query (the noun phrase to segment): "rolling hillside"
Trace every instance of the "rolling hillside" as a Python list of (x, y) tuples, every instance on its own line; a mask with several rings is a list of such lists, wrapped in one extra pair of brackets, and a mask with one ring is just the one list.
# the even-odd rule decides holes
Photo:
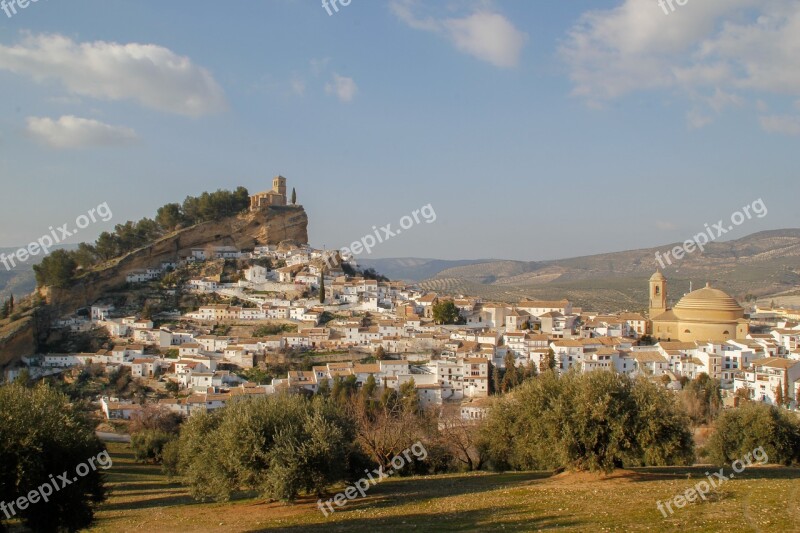
[[(488, 261), (452, 266), (419, 283), (422, 288), (446, 294), (469, 294), (492, 300), (514, 302), (524, 297), (547, 298), (569, 298), (578, 305), (602, 311), (623, 309), (643, 310), (647, 304), (646, 282), (658, 266), (655, 255), (658, 250), (663, 254), (678, 244), (674, 243), (659, 247), (558, 260), (533, 262), (515, 261)], [(756, 298), (764, 300), (800, 294), (800, 228), (761, 232), (737, 240), (709, 244), (704, 253), (694, 252), (681, 261), (666, 266), (664, 272), (670, 280), (670, 299), (675, 301), (688, 291), (692, 282), (695, 289), (708, 281), (743, 301)]]
[(393, 280), (402, 280), (413, 282), (424, 280), (435, 276), (444, 270), (483, 263), (491, 263), (495, 260), (446, 260), (419, 258), (401, 258), (393, 259), (358, 259), (359, 266), (366, 269), (371, 268)]

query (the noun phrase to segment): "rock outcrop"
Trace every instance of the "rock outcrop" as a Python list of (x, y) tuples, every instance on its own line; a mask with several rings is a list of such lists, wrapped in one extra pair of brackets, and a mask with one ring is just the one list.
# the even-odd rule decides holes
[(160, 266), (163, 261), (174, 261), (190, 255), (192, 249), (214, 246), (231, 246), (241, 249), (251, 249), (259, 245), (287, 243), (304, 244), (308, 242), (308, 217), (302, 206), (273, 206), (221, 220), (203, 223), (174, 232), (145, 247), (113, 260), (79, 277), (73, 285), (64, 289), (45, 287), (38, 292), (45, 297), (48, 306), (35, 316), (27, 316), (0, 328), (0, 370), (23, 356), (32, 355), (38, 351), (40, 333), (45, 334), (49, 329), (49, 317), (72, 313), (78, 309), (91, 305), (110, 291), (125, 284), (127, 275), (131, 271)]
[(288, 240), (302, 245), (308, 242), (308, 217), (302, 206), (275, 206), (221, 220), (203, 223), (178, 231), (162, 238), (148, 246), (116, 259), (80, 277), (74, 285), (66, 289), (46, 288), (43, 292), (48, 304), (58, 313), (68, 313), (94, 303), (110, 290), (123, 285), (129, 272), (158, 266), (165, 261), (173, 261), (191, 254), (192, 249), (214, 246), (231, 246), (241, 249), (252, 249), (257, 245), (277, 244)]
[(17, 361), (20, 357), (34, 355), (37, 350), (36, 328), (33, 317), (28, 316), (11, 323), (0, 329), (0, 371), (11, 363)]

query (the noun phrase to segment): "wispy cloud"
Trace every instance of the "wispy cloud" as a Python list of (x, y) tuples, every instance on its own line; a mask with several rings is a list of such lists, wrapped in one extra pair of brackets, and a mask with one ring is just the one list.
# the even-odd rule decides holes
[(694, 109), (688, 123), (697, 126), (697, 117), (704, 116), (703, 123), (726, 108), (744, 104), (742, 94), (752, 95), (754, 102), (764, 95), (800, 96), (800, 65), (796, 60), (800, 47), (800, 4), (792, 0), (706, 0), (690, 2), (667, 17), (655, 1), (623, 0), (616, 8), (591, 10), (585, 13), (571, 29), (560, 49), (560, 54), (567, 64), (573, 84), (573, 94), (583, 99), (591, 106), (598, 106), (637, 91), (668, 90), (686, 97)]
[(357, 85), (353, 79), (348, 77), (342, 76), (334, 72), (332, 81), (328, 82), (325, 87), (326, 92), (330, 94), (335, 94), (340, 101), (345, 102), (351, 102), (354, 98), (358, 91)]
[(414, 14), (421, 6), (416, 0), (393, 0), (390, 5), (392, 12), (402, 21), (413, 29), (441, 34), (459, 50), (481, 60), (501, 68), (512, 68), (519, 64), (521, 54), (528, 37), (526, 33), (519, 30), (504, 16), (486, 8), (482, 8), (462, 17), (450, 18), (436, 18), (432, 16), (421, 16)]
[(127, 127), (113, 126), (94, 120), (67, 115), (55, 120), (45, 117), (28, 117), (26, 131), (33, 138), (41, 143), (54, 148), (65, 149), (73, 149), (100, 146), (110, 146), (131, 144), (139, 141), (135, 131)]
[(106, 100), (133, 100), (146, 107), (165, 112), (191, 116), (199, 116), (219, 112), (227, 107), (223, 91), (208, 70), (194, 65), (189, 58), (178, 55), (166, 48), (152, 44), (122, 44), (101, 41), (78, 43), (67, 37), (55, 34), (28, 35), (19, 44), (12, 46), (0, 45), (0, 69), (31, 77), (38, 82), (56, 79), (74, 95)]

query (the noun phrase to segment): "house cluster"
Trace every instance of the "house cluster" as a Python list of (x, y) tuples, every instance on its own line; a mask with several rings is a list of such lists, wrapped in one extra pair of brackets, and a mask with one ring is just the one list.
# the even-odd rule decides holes
[(143, 269), (139, 269), (131, 270), (126, 273), (126, 282), (133, 284), (144, 283), (159, 279), (167, 272), (178, 267), (179, 262), (170, 261), (160, 262), (160, 265)]
[[(663, 333), (675, 328), (680, 335), (699, 337), (702, 331), (713, 331), (718, 307), (728, 309), (730, 297), (709, 286), (686, 296), (673, 310), (665, 307), (666, 281), (659, 273), (651, 278), (651, 317), (629, 312), (605, 314), (574, 307), (569, 300), (523, 300), (515, 304), (488, 302), (472, 297), (446, 297), (401, 283), (346, 275), (339, 267), (331, 268), (332, 253), (303, 246), (260, 246), (246, 253), (226, 246), (193, 251), (186, 261), (202, 261), (213, 257), (251, 259), (236, 283), (220, 283), (219, 279), (192, 279), (188, 283), (189, 290), (215, 293), (224, 298), (238, 298), (237, 305), (222, 304), (206, 305), (181, 317), (180, 325), (154, 326), (152, 321), (134, 316), (118, 316), (113, 306), (105, 304), (92, 305), (89, 315), (92, 325), (105, 327), (117, 346), (108, 353), (43, 356), (42, 366), (49, 369), (92, 363), (129, 366), (135, 377), (163, 377), (177, 383), (189, 395), (169, 407), (184, 413), (224, 405), (225, 398), (242, 394), (268, 394), (281, 390), (314, 393), (322, 382), (352, 376), (359, 387), (372, 377), (379, 387), (396, 389), (412, 378), (422, 405), (439, 405), (473, 400), (488, 396), (491, 365), (502, 370), (511, 359), (517, 367), (533, 366), (539, 370), (552, 366), (557, 372), (611, 370), (631, 376), (644, 375), (680, 388), (682, 379), (706, 374), (717, 379), (730, 394), (745, 388), (749, 397), (773, 404), (800, 398), (800, 328), (798, 312), (786, 309), (758, 309), (751, 315), (761, 334), (739, 326), (747, 320), (738, 315), (722, 317), (737, 328), (724, 331), (726, 339), (710, 340), (665, 339)], [(383, 353), (392, 358), (371, 364), (333, 363), (304, 372), (294, 371), (264, 387), (255, 387), (239, 378), (232, 370), (250, 368), (267, 355), (283, 350), (349, 351), (354, 360)], [(293, 323), (298, 330), (260, 338), (210, 335), (211, 326), (219, 323), (256, 325), (269, 319)], [(459, 313), (458, 325), (438, 325), (434, 319), (434, 308), (444, 300), (452, 301)], [(325, 304), (318, 297), (287, 297), (298, 288), (317, 288), (324, 280)], [(665, 329), (659, 338), (654, 331), (654, 310)], [(286, 265), (269, 270), (259, 258)], [(657, 337), (655, 345), (642, 345), (646, 336)], [(701, 303), (704, 310), (698, 317), (689, 313)], [(169, 349), (177, 350), (177, 359), (163, 356)], [(481, 416), (478, 411), (466, 409), (467, 417)]]
[(394, 360), (380, 360), (373, 364), (362, 364), (349, 362), (335, 363), (313, 367), (311, 371), (290, 371), (286, 378), (272, 380), (275, 391), (284, 390), (297, 393), (302, 392), (315, 393), (324, 381), (331, 388), (337, 378), (352, 379), (359, 388), (372, 378), (378, 387), (397, 390), (406, 383), (413, 382), (420, 402), (422, 406), (439, 405), (448, 402), (489, 397), (489, 361), (484, 358), (445, 357), (441, 359), (416, 364), (406, 359)]
[[(174, 365), (175, 374), (191, 389), (188, 396), (176, 399), (161, 399), (158, 404), (170, 410), (186, 416), (199, 412), (204, 412), (224, 407), (228, 402), (244, 397), (285, 392), (303, 394), (315, 394), (324, 381), (331, 390), (337, 379), (351, 379), (359, 388), (372, 379), (379, 389), (397, 390), (406, 383), (413, 383), (421, 406), (437, 406), (449, 402), (464, 402), (464, 416), (468, 419), (483, 418), (485, 405), (474, 400), (488, 397), (488, 360), (481, 358), (450, 358), (418, 364), (405, 360), (382, 360), (372, 364), (363, 364), (347, 362), (315, 366), (309, 371), (290, 371), (286, 378), (275, 379), (271, 385), (262, 386), (247, 382), (226, 371), (214, 371), (214, 362), (201, 356), (183, 358)], [(128, 418), (142, 408), (138, 405), (104, 397), (101, 401), (101, 407), (107, 418)]]

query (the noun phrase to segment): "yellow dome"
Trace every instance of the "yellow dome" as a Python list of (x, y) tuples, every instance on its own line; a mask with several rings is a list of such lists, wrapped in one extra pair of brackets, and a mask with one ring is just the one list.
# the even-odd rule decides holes
[(744, 317), (744, 310), (731, 296), (721, 290), (712, 288), (708, 283), (706, 287), (692, 292), (683, 297), (673, 309), (676, 316), (683, 320), (718, 321), (737, 320)]

